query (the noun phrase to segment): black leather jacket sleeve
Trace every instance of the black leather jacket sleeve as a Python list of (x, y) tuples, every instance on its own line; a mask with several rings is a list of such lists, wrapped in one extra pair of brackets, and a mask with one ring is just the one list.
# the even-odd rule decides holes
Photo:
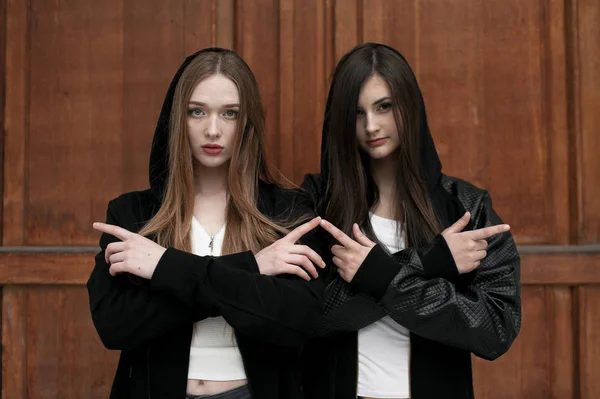
[[(438, 236), (428, 248), (409, 248), (389, 256), (379, 245), (373, 248), (349, 285), (337, 276), (326, 287), (324, 315), (316, 336), (333, 334), (338, 331), (356, 331), (387, 315), (412, 332), (428, 339), (472, 352), (485, 359), (494, 359), (507, 351), (519, 332), (521, 323), (520, 278), (520, 259), (511, 233), (503, 233), (489, 239), (488, 255), (475, 271), (459, 277), (450, 252), (442, 237)], [(474, 230), (503, 222), (493, 209), (489, 193), (470, 187), (465, 187), (459, 198), (471, 213)]]

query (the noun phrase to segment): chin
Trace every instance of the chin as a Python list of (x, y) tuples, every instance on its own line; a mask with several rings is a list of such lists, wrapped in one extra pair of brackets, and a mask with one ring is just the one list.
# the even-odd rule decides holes
[(196, 163), (201, 166), (205, 168), (220, 168), (228, 165), (230, 159), (220, 156), (207, 156), (203, 154), (200, 156), (195, 158)]
[(391, 152), (389, 148), (382, 147), (378, 147), (380, 148), (370, 148), (367, 150), (367, 154), (373, 159), (380, 160), (378, 159), (383, 159), (387, 157), (392, 154), (393, 150)]

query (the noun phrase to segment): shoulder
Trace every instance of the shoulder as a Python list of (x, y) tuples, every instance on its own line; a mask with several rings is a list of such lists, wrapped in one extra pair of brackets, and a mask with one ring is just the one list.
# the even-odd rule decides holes
[(158, 203), (153, 196), (149, 189), (141, 191), (136, 191), (125, 193), (109, 201), (107, 211), (110, 217), (121, 226), (131, 231), (137, 231), (151, 218), (154, 213)]
[(489, 200), (489, 192), (470, 183), (462, 179), (455, 177), (443, 175), (441, 179), (441, 185), (445, 191), (458, 199), (465, 209), (472, 212), (482, 206), (485, 202)]

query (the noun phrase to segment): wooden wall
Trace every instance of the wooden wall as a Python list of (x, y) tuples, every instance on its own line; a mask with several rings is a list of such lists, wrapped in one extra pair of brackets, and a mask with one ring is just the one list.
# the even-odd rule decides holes
[(318, 171), (321, 122), (329, 75), (342, 54), (361, 41), (383, 42), (402, 50), (415, 70), (423, 90), (433, 133), (447, 174), (459, 176), (491, 191), (497, 211), (510, 223), (523, 253), (523, 329), (509, 353), (494, 363), (475, 359), (475, 384), (478, 398), (594, 399), (600, 396), (600, 157), (600, 1), (594, 0), (161, 0), (0, 0), (0, 118), (2, 122), (0, 176), (2, 184), (0, 275), (2, 290), (2, 398), (106, 398), (118, 355), (103, 348), (91, 324), (85, 286), (98, 236), (91, 228), (92, 221), (104, 219), (107, 201), (123, 192), (146, 188), (150, 144), (157, 116), (170, 79), (186, 54), (213, 45), (237, 49), (257, 74), (268, 113), (268, 144), (270, 160), (287, 176), (298, 183), (305, 172)]

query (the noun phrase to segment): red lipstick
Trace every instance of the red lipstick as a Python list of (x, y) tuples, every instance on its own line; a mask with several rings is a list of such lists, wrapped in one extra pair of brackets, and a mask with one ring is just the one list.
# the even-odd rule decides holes
[(215, 144), (205, 144), (207, 145), (203, 145), (202, 148), (206, 153), (212, 155), (216, 155), (222, 152), (223, 151), (223, 147), (219, 145)]
[(387, 140), (387, 138), (385, 136), (384, 138), (380, 138), (372, 140), (368, 140), (367, 143), (368, 146), (373, 147), (377, 147), (383, 145)]

